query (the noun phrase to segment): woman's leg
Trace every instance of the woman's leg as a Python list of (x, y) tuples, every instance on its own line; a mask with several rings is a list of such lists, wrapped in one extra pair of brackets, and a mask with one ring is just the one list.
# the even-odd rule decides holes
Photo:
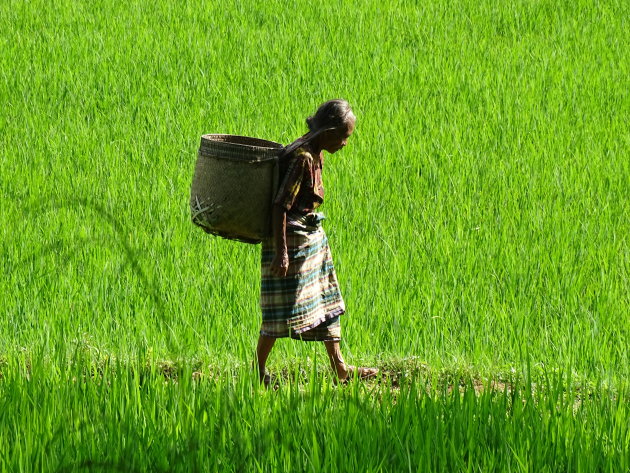
[(348, 372), (347, 373), (345, 362), (341, 353), (339, 341), (325, 341), (324, 344), (330, 361), (331, 367), (336, 376), (340, 379), (343, 380), (347, 378)]
[(267, 359), (276, 339), (273, 337), (266, 336), (261, 334), (259, 337), (256, 353), (259, 373), (259, 378), (261, 382), (265, 381), (265, 373), (266, 375), (265, 367)]
[(345, 381), (351, 377), (356, 376), (361, 379), (366, 379), (375, 377), (378, 374), (379, 370), (375, 368), (355, 367), (346, 364), (341, 353), (339, 341), (325, 341), (324, 343), (329, 357), (330, 363), (334, 373), (340, 381)]

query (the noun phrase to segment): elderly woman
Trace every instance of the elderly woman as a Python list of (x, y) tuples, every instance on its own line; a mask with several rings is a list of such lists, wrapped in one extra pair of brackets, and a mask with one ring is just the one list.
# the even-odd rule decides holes
[(265, 370), (266, 361), (277, 338), (288, 337), (305, 341), (323, 341), (337, 379), (344, 381), (352, 377), (367, 378), (375, 376), (379, 370), (371, 368), (353, 367), (345, 363), (340, 350), (341, 329), (340, 317), (345, 311), (326, 235), (321, 226), (323, 215), (314, 211), (323, 203), (324, 193), (322, 174), (324, 160), (323, 151), (333, 154), (345, 147), (355, 127), (356, 119), (348, 103), (343, 100), (331, 100), (321, 105), (315, 114), (305, 120), (310, 131), (291, 146), (291, 151), (281, 164), (282, 181), (274, 201), (272, 217), (273, 237), (263, 242), (261, 296), (262, 324), (257, 349), (257, 356), (260, 379), (267, 385), (270, 379)]

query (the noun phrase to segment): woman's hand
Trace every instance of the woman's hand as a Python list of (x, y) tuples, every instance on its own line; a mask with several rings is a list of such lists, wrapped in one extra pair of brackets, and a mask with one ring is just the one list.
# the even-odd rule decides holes
[(287, 274), (289, 266), (289, 260), (286, 247), (284, 249), (277, 251), (273, 260), (271, 264), (271, 270), (272, 274), (278, 277), (285, 277)]

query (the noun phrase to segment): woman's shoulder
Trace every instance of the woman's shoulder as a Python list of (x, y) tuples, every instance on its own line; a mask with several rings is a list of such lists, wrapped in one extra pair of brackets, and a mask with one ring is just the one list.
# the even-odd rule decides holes
[(313, 159), (313, 155), (311, 151), (307, 146), (304, 145), (299, 147), (293, 153), (296, 158), (301, 159)]
[(314, 159), (313, 155), (309, 149), (305, 146), (301, 146), (294, 150), (291, 157), (291, 161), (293, 161), (297, 164), (303, 167), (312, 165)]

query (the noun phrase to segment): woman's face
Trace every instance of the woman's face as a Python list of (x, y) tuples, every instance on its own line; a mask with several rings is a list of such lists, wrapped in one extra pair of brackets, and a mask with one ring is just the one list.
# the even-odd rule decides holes
[(322, 148), (332, 154), (333, 154), (346, 146), (348, 139), (354, 131), (355, 125), (354, 119), (345, 126), (324, 132), (322, 139)]

